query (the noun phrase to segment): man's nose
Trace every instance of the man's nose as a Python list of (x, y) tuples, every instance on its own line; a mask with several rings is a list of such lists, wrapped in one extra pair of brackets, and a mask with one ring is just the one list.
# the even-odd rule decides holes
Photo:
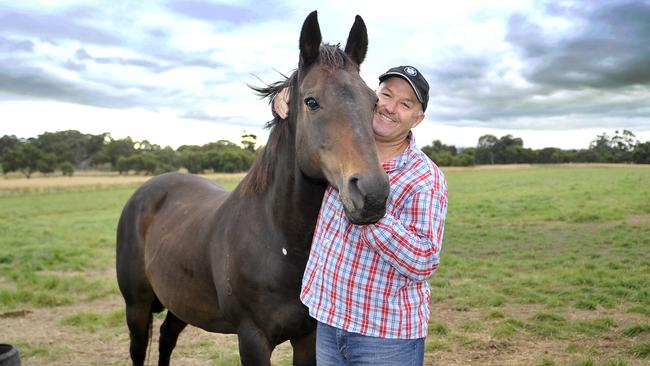
[(391, 114), (394, 114), (396, 110), (397, 106), (397, 103), (395, 102), (390, 101), (384, 103), (384, 109)]

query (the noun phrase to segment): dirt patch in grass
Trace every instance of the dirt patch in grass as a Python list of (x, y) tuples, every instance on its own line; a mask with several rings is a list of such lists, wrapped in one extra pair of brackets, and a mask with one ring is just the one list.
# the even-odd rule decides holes
[(638, 226), (645, 225), (650, 225), (650, 214), (642, 214), (638, 215), (632, 215), (627, 217), (625, 221), (629, 224), (632, 225)]
[[(626, 353), (627, 349), (639, 343), (639, 337), (625, 337), (621, 331), (631, 324), (648, 323), (648, 318), (640, 314), (628, 313), (621, 309), (599, 309), (591, 311), (575, 309), (549, 309), (540, 305), (508, 305), (492, 309), (481, 309), (456, 306), (449, 301), (432, 305), (432, 322), (442, 323), (448, 330), (444, 335), (431, 332), (427, 341), (442, 343), (446, 345), (427, 352), (425, 365), (492, 365), (496, 366), (537, 365), (547, 358), (558, 364), (569, 364), (578, 360), (591, 359), (599, 365), (609, 360), (619, 359), (624, 360), (628, 366), (647, 365), (647, 360), (633, 357)], [(64, 324), (64, 320), (76, 315), (86, 313), (110, 314), (123, 308), (122, 298), (117, 296), (53, 308), (40, 308), (20, 309), (7, 316), (0, 316), (0, 327), (3, 331), (3, 341), (17, 345), (21, 351), (23, 363), (31, 365), (129, 365), (128, 346), (128, 333), (125, 325), (92, 331)], [(578, 336), (565, 339), (546, 338), (521, 330), (510, 336), (495, 336), (493, 332), (495, 325), (505, 319), (529, 320), (541, 312), (559, 314), (568, 321), (588, 321), (605, 317), (611, 318), (615, 325), (599, 336)], [(177, 365), (238, 365), (237, 336), (210, 333), (190, 326), (181, 335), (172, 360)], [(274, 351), (274, 365), (290, 365), (291, 349), (287, 341)], [(154, 319), (154, 328), (150, 356), (150, 364), (156, 364), (158, 331), (163, 319), (157, 315)], [(483, 326), (469, 330), (464, 326), (469, 321), (480, 322)]]
[[(545, 306), (534, 304), (511, 304), (493, 309), (460, 308), (450, 303), (445, 302), (432, 305), (432, 321), (441, 323), (447, 327), (448, 333), (444, 335), (429, 334), (428, 342), (444, 341), (449, 347), (445, 349), (427, 352), (425, 365), (480, 365), (499, 366), (538, 365), (546, 359), (561, 365), (588, 359), (595, 361), (597, 365), (613, 360), (624, 360), (626, 365), (631, 366), (647, 365), (648, 360), (632, 357), (625, 351), (639, 343), (639, 339), (624, 336), (622, 332), (628, 325), (648, 322), (648, 318), (642, 315), (629, 313), (621, 309), (599, 309), (591, 311), (575, 309), (549, 309)], [(493, 332), (496, 324), (506, 319), (529, 320), (539, 313), (558, 313), (568, 321), (591, 321), (596, 319), (611, 318), (615, 325), (599, 336), (578, 335), (560, 339), (545, 337), (521, 330), (510, 336), (495, 336)], [(480, 320), (484, 327), (467, 331), (462, 328), (470, 320)], [(494, 314), (499, 314), (495, 319)]]
[[(123, 308), (123, 301), (119, 296), (54, 308), (21, 309), (6, 317), (0, 317), (0, 327), (3, 331), (2, 341), (16, 345), (19, 349), (23, 365), (130, 365), (128, 332), (125, 324), (121, 326), (98, 331), (85, 331), (80, 328), (63, 324), (63, 320), (78, 314), (89, 313), (107, 314)], [(235, 335), (228, 335), (209, 333), (190, 325), (181, 335), (172, 357), (173, 363), (179, 365), (238, 364), (237, 339)], [(154, 318), (154, 330), (149, 355), (149, 364), (157, 364), (157, 354), (158, 330), (163, 320), (160, 315)], [(282, 364), (278, 360), (290, 357), (291, 353), (290, 345), (286, 343), (277, 348), (274, 353), (274, 364)]]

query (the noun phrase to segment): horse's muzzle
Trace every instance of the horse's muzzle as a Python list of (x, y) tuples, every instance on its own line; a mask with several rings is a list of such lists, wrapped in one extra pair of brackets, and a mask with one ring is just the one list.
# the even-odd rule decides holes
[(385, 215), (386, 209), (386, 205), (390, 189), (387, 175), (382, 171), (378, 174), (353, 175), (349, 180), (346, 192), (348, 197), (342, 197), (347, 217), (352, 223), (357, 225), (372, 224), (378, 221)]

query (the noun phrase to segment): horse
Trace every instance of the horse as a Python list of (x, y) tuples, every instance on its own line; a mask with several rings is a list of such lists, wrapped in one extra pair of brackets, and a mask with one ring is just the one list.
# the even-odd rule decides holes
[(304, 21), (300, 35), (298, 68), (287, 79), (254, 90), (266, 97), (273, 98), (282, 87), (291, 88), (290, 116), (285, 119), (276, 118), (269, 122), (269, 138), (247, 174), (231, 193), (208, 179), (189, 174), (167, 173), (154, 177), (137, 189), (124, 206), (118, 223), (116, 267), (118, 284), (126, 304), (126, 320), (130, 337), (130, 356), (134, 365), (144, 364), (152, 323), (152, 314), (167, 309), (167, 314), (160, 328), (159, 365), (168, 365), (179, 335), (188, 324), (213, 332), (237, 334), (241, 364), (246, 365), (270, 365), (270, 356), (276, 346), (288, 340), (293, 346), (293, 365), (316, 365), (315, 348), (315, 322), (299, 299), (301, 284), (322, 199), (328, 184), (338, 191), (348, 220), (359, 225), (374, 223), (384, 216), (389, 192), (388, 178), (378, 159), (371, 123), (377, 97), (359, 76), (359, 66), (365, 58), (368, 43), (366, 25), (358, 14), (350, 31), (344, 51), (337, 45), (323, 44), (315, 10)]

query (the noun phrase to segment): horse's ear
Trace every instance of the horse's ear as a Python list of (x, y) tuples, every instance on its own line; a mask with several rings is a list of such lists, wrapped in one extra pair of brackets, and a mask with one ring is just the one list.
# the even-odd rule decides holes
[(317, 18), (317, 11), (314, 11), (309, 14), (305, 20), (301, 31), (299, 44), (300, 54), (300, 66), (304, 67), (308, 66), (316, 60), (319, 55), (319, 50), (322, 39), (319, 24)]
[(367, 29), (363, 20), (358, 14), (351, 29), (346, 43), (345, 52), (349, 57), (359, 65), (364, 61), (367, 51), (368, 42)]

